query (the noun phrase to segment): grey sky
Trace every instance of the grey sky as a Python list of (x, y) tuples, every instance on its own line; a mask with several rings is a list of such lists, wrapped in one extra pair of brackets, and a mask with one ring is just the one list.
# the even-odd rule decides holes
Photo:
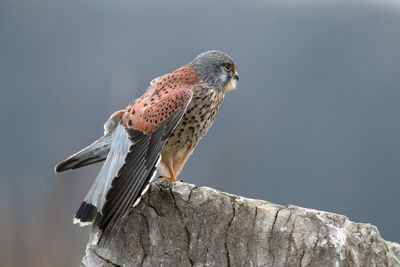
[(175, 69), (205, 50), (218, 49), (228, 52), (238, 62), (240, 81), (237, 90), (229, 94), (213, 127), (200, 144), (180, 177), (188, 182), (213, 187), (224, 191), (283, 204), (291, 204), (345, 214), (352, 220), (376, 224), (385, 239), (400, 242), (400, 215), (398, 211), (400, 180), (400, 104), (400, 5), (393, 1), (172, 1), (148, 1), (141, 3), (130, 1), (15, 1), (5, 0), (0, 3), (0, 116), (2, 125), (0, 163), (0, 208), (3, 212), (0, 218), (0, 237), (10, 243), (7, 247), (0, 247), (0, 251), (8, 255), (9, 265), (76, 266), (81, 258), (88, 231), (72, 225), (72, 217), (100, 166), (94, 166), (60, 175), (52, 174), (53, 165), (101, 135), (103, 123), (113, 111), (125, 107), (133, 97), (139, 96), (152, 78)]

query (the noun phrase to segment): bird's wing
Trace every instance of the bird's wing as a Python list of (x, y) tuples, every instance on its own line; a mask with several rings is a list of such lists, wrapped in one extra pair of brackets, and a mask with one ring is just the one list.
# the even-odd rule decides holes
[(99, 174), (74, 218), (74, 223), (88, 224), (95, 220), (95, 225), (104, 232), (112, 227), (117, 219), (130, 207), (136, 202), (147, 189), (149, 183), (155, 174), (156, 166), (160, 158), (160, 153), (168, 138), (179, 122), (184, 114), (193, 94), (192, 89), (199, 79), (184, 77), (184, 82), (173, 83), (174, 79), (166, 75), (165, 80), (151, 85), (144, 95), (131, 103), (126, 109), (121, 122), (117, 127), (112, 139), (110, 152)]
[(112, 136), (116, 127), (121, 119), (124, 110), (120, 110), (112, 114), (111, 116), (104, 125), (104, 136), (103, 136), (88, 146), (77, 152), (55, 166), (55, 172), (59, 173), (60, 172), (70, 169), (74, 169), (78, 168), (95, 163), (100, 162), (105, 160), (109, 152)]
[[(132, 143), (126, 156), (125, 162), (119, 170), (117, 176), (112, 180), (111, 185), (105, 196), (105, 202), (101, 210), (101, 218), (98, 225), (101, 230), (106, 229), (108, 225), (113, 225), (115, 221), (120, 215), (124, 214), (127, 209), (134, 204), (147, 189), (146, 188), (154, 176), (156, 170), (156, 166), (160, 158), (160, 153), (168, 138), (176, 127), (183, 116), (192, 97), (192, 92), (189, 88), (170, 95), (168, 99), (160, 100), (152, 109), (144, 112), (142, 119), (135, 118), (133, 126), (127, 129), (128, 136)], [(161, 113), (162, 107), (168, 103), (170, 111), (162, 116)], [(149, 126), (150, 121), (152, 121), (152, 127)], [(137, 108), (140, 104), (132, 106)]]

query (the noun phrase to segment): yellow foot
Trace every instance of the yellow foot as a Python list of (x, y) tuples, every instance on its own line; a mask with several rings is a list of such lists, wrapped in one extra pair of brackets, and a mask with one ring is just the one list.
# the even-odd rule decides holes
[(178, 180), (174, 177), (162, 176), (160, 176), (160, 178), (171, 181), (176, 181)]

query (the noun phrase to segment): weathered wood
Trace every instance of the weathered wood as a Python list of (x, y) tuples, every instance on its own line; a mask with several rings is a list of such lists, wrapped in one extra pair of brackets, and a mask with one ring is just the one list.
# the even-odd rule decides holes
[(198, 187), (182, 182), (155, 181), (138, 206), (134, 208), (119, 221), (107, 244), (93, 245), (89, 242), (82, 265), (86, 266), (271, 266), (400, 266), (400, 244), (384, 241), (374, 225), (350, 222), (346, 216), (293, 206), (282, 206), (259, 200), (249, 199), (225, 193), (206, 187)]

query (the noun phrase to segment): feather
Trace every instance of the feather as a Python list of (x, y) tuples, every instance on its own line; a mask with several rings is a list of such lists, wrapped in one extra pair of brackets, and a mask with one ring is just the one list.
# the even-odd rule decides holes
[(100, 230), (111, 229), (118, 218), (122, 215), (141, 197), (143, 192), (154, 177), (157, 163), (159, 163), (160, 155), (162, 149), (167, 139), (178, 123), (183, 115), (185, 110), (178, 110), (154, 132), (147, 135), (135, 130), (129, 130), (131, 136), (134, 136), (133, 143), (126, 157), (125, 163), (119, 171), (117, 176), (113, 180), (109, 189), (105, 196), (105, 202), (101, 209), (100, 216), (96, 221)]
[(156, 130), (150, 134), (144, 134), (138, 130), (126, 129), (122, 125), (118, 125), (112, 137), (112, 142), (109, 154), (100, 172), (77, 212), (74, 219), (74, 223), (78, 223), (82, 226), (95, 222), (95, 225), (101, 230), (111, 229), (117, 219), (122, 215), (141, 197), (143, 192), (154, 177), (156, 170), (156, 166), (160, 160), (160, 153), (168, 138), (171, 133), (175, 128), (184, 114), (185, 108), (175, 112)]
[[(111, 146), (107, 157), (100, 172), (85, 198), (74, 218), (74, 222), (86, 225), (91, 222), (100, 230), (100, 239), (106, 239), (118, 219), (135, 203), (137, 204), (144, 191), (146, 191), (150, 182), (154, 178), (157, 165), (160, 161), (161, 151), (173, 131), (177, 126), (182, 118), (193, 95), (192, 87), (199, 81), (190, 67), (184, 67), (172, 75), (180, 76), (181, 82), (177, 88), (172, 82), (173, 76), (165, 78), (155, 84), (151, 85), (143, 96), (131, 102), (124, 112), (118, 112), (121, 121), (112, 132)], [(116, 125), (112, 122), (106, 125), (105, 130), (108, 135), (110, 126)]]
[(129, 139), (127, 134), (123, 126), (118, 125), (112, 135), (110, 151), (97, 177), (88, 192), (83, 202), (79, 208), (74, 218), (74, 223), (82, 224), (83, 223), (93, 222), (98, 215), (99, 208), (103, 206), (105, 201), (104, 197), (111, 185), (112, 179), (117, 176), (118, 171), (125, 162), (125, 157), (132, 143)]
[(58, 173), (70, 169), (74, 169), (78, 168), (95, 163), (100, 162), (105, 160), (110, 149), (111, 140), (112, 132), (109, 132), (108, 134), (100, 138), (90, 145), (77, 152), (55, 166), (55, 172)]
[(124, 112), (124, 110), (120, 110), (113, 113), (104, 125), (104, 135), (90, 145), (77, 152), (55, 166), (55, 172), (58, 173), (70, 169), (74, 169), (78, 168), (95, 163), (100, 162), (105, 160), (109, 152), (113, 133), (119, 123)]

